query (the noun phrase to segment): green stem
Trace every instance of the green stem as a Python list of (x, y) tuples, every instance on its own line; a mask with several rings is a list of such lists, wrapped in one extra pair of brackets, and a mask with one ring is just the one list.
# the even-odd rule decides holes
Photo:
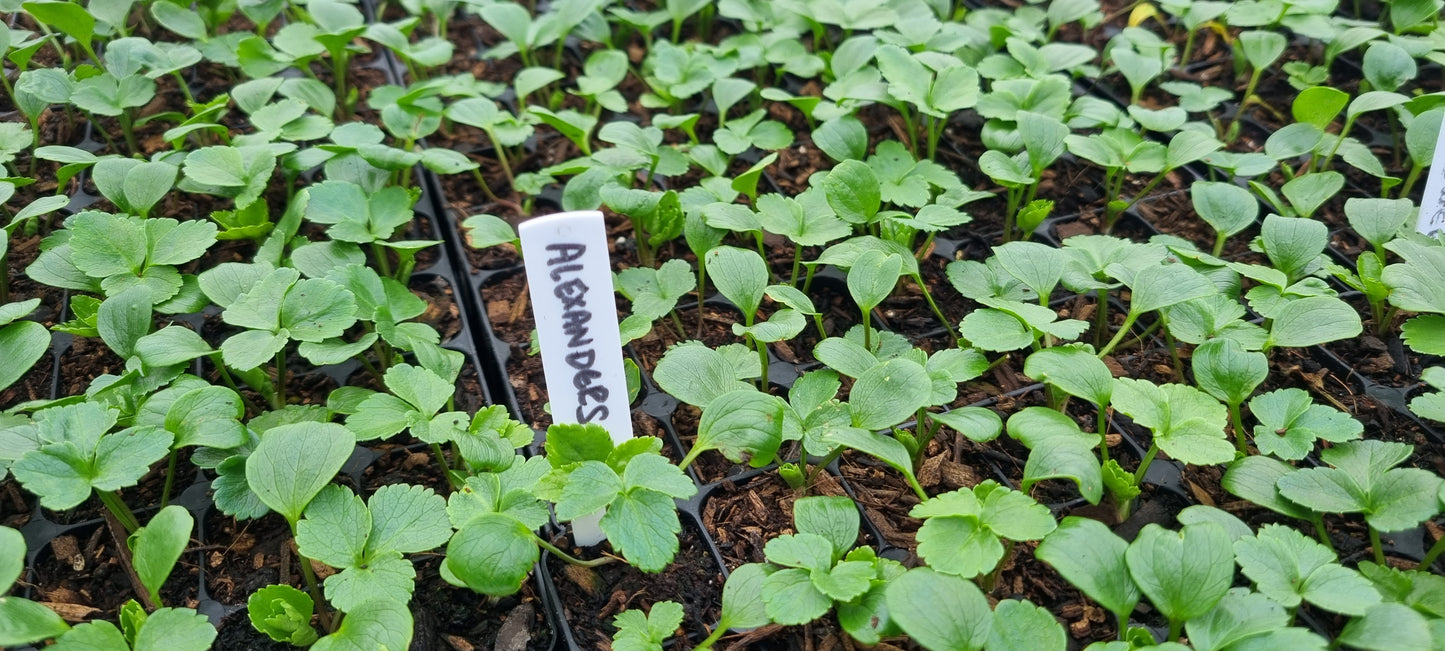
[(1159, 451), (1157, 444), (1152, 444), (1146, 453), (1135, 473), (1135, 485), (1141, 485), (1148, 468)]
[(1169, 622), (1169, 629), (1168, 640), (1172, 641), (1176, 641), (1180, 639), (1182, 635), (1182, 630), (1183, 622), (1172, 619)]
[(384, 277), (392, 277), (392, 272), (389, 257), (385, 248), (378, 241), (373, 241), (371, 244), (373, 255)]
[(133, 533), (140, 528), (137, 518), (125, 502), (114, 492), (96, 489), (96, 493), (104, 505), (126, 529), (128, 533)]
[(174, 480), (177, 467), (178, 456), (178, 452), (173, 449), (169, 456), (164, 486), (160, 502), (161, 509), (168, 505), (174, 484)]
[(864, 348), (870, 352), (874, 352), (871, 345), (871, 308), (862, 310), (863, 323), (864, 329), (863, 333), (864, 339)]
[(926, 285), (922, 280), (921, 276), (910, 276), (920, 288), (927, 303), (935, 315), (951, 336), (956, 342), (960, 340), (960, 335), (953, 328), (951, 324), (943, 314), (928, 290)]
[[(330, 610), (327, 606), (319, 586), (309, 558), (299, 553), (298, 547), (297, 556), (308, 591), (311, 595), (316, 607), (322, 627), (329, 633), (336, 630), (334, 624), (339, 624), (339, 620), (333, 621)], [(294, 522), (291, 529), (295, 530)]]
[(1382, 544), (1378, 530), (1372, 526), (1368, 527), (1369, 536), (1376, 563), (1380, 565), (1384, 565), (1386, 561)]
[(1422, 165), (1416, 162), (1412, 166), (1401, 189), (1400, 198), (1408, 198), (1413, 187), (1424, 169)]
[(1239, 455), (1243, 457), (1248, 455), (1248, 450), (1246, 436), (1246, 431), (1244, 427), (1239, 403), (1231, 401), (1229, 407), (1231, 422), (1235, 435), (1236, 441), (1236, 445)]
[(1097, 296), (1095, 320), (1094, 344), (1096, 348), (1102, 348), (1108, 332), (1108, 288), (1102, 288), (1097, 290)]
[(1227, 239), (1227, 234), (1221, 230), (1216, 233), (1216, 239), (1212, 250), (1212, 254), (1215, 258), (1221, 256)]
[[(811, 471), (807, 473), (807, 485), (811, 486), (815, 483), (818, 473), (826, 471), (826, 467), (832, 463), (840, 457), (844, 450), (842, 445), (837, 446), (817, 463), (813, 465)], [(806, 454), (801, 458), (806, 459)]]
[(702, 640), (698, 645), (694, 647), (693, 651), (703, 651), (711, 649), (712, 645), (716, 643), (729, 629), (729, 627), (722, 625), (726, 622), (721, 620), (708, 637)]
[(455, 481), (451, 472), (449, 472), (450, 467), (446, 460), (444, 452), (439, 443), (432, 443), (431, 448), (438, 463), (444, 474), (448, 477), (448, 482), (452, 489), (455, 490), (462, 488)]
[(1125, 337), (1140, 314), (1131, 311), (1126, 317), (1126, 319), (1114, 336), (1103, 349), (1099, 352), (1097, 356), (1102, 358), (1108, 355)]
[(280, 409), (286, 405), (285, 383), (286, 367), (285, 346), (284, 344), (276, 354), (275, 362), (276, 364), (276, 378), (275, 397), (273, 408)]
[(1097, 432), (1100, 437), (1100, 446), (1102, 463), (1107, 463), (1109, 460), (1109, 454), (1107, 438), (1107, 406), (1099, 406), (1096, 411), (1096, 417), (1097, 423), (1096, 428)]
[(1318, 538), (1324, 545), (1333, 551), (1334, 549), (1333, 543), (1324, 524), (1322, 514), (1314, 513), (1311, 520)]
[(1441, 553), (1445, 553), (1445, 536), (1436, 541), (1419, 564), (1419, 569), (1426, 571), (1432, 566)]
[(125, 140), (131, 154), (136, 154), (140, 153), (140, 149), (132, 128), (132, 118), (129, 110), (123, 110), (118, 118), (120, 123)]
[(795, 253), (789, 281), (790, 285), (796, 288), (801, 264), (801, 246), (796, 244), (795, 245)]
[(560, 549), (534, 534), (533, 535), (534, 542), (540, 547), (556, 556), (567, 563), (583, 567), (596, 567), (610, 563), (615, 562), (615, 558), (609, 556), (605, 556), (592, 560), (584, 560), (576, 558), (564, 552)]
[(751, 335), (746, 338), (751, 342), (757, 351), (759, 357), (761, 368), (761, 375), (759, 379), (759, 389), (764, 393), (768, 393), (769, 377), (769, 360), (767, 344), (759, 341)]

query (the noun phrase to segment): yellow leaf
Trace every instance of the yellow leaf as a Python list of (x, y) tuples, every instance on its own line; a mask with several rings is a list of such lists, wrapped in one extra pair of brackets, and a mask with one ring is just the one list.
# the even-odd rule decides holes
[(1136, 27), (1140, 25), (1150, 18), (1154, 18), (1162, 22), (1157, 8), (1152, 3), (1144, 2), (1135, 6), (1130, 13), (1128, 24), (1131, 27)]

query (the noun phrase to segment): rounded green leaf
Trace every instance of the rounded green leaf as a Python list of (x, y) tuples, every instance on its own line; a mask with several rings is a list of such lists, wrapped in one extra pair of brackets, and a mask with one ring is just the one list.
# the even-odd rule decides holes
[(1122, 621), (1127, 619), (1140, 598), (1140, 591), (1129, 575), (1125, 559), (1128, 543), (1096, 520), (1071, 516), (1063, 519), (1055, 530), (1046, 537), (1036, 550), (1036, 557), (1054, 567), (1067, 580), (1116, 616)]
[(959, 577), (938, 573), (926, 567), (911, 570), (894, 580), (886, 590), (886, 601), (893, 620), (915, 641), (931, 651), (978, 651), (988, 641), (992, 618), (987, 599), (973, 583)]
[(855, 427), (873, 430), (888, 428), (903, 422), (915, 412), (926, 405), (931, 393), (932, 383), (926, 370), (919, 364), (910, 360), (897, 358), (876, 365), (857, 379), (850, 393), (849, 405)]
[(446, 567), (469, 588), (480, 593), (498, 597), (514, 594), (521, 586), (539, 558), (539, 552), (530, 530), (518, 520), (501, 514), (490, 513), (479, 515), (472, 519), (453, 536), (446, 549)]
[(190, 540), (190, 535), (194, 525), (194, 519), (186, 509), (177, 505), (170, 505), (157, 513), (147, 525), (138, 530), (128, 538), (127, 543), (132, 553), (132, 561), (136, 574), (150, 594), (153, 603), (161, 603), (159, 591)]
[(1141, 590), (1160, 611), (1172, 621), (1187, 621), (1208, 612), (1222, 598), (1232, 585), (1234, 574), (1234, 559), (1229, 535), (1223, 527), (1211, 522), (1184, 526), (1180, 532), (1169, 531), (1155, 524), (1146, 525), (1124, 555), (1131, 575)]
[(330, 482), (355, 449), (355, 437), (340, 424), (307, 422), (277, 426), (266, 431), (257, 447), (247, 459), (245, 469), (247, 484), (262, 502), (291, 522), (296, 522), (312, 499)]

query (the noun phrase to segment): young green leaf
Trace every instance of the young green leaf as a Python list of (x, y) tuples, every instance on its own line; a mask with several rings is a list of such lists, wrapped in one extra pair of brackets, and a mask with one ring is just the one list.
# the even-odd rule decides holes
[(1304, 601), (1329, 611), (1352, 616), (1363, 616), (1370, 606), (1380, 602), (1381, 596), (1372, 584), (1358, 573), (1339, 564), (1332, 550), (1291, 528), (1275, 524), (1266, 524), (1255, 534), (1237, 540), (1234, 544), (1236, 559), (1245, 575), (1253, 581), (1260, 592), (1285, 607), (1294, 608)]
[(323, 637), (310, 647), (314, 651), (362, 651), (366, 649), (406, 649), (411, 645), (414, 624), (412, 614), (406, 604), (386, 599), (375, 599), (366, 602), (349, 611), (339, 627), (335, 632)]
[(699, 342), (684, 342), (669, 349), (658, 362), (653, 374), (653, 379), (661, 389), (684, 403), (699, 407), (704, 407), (719, 396), (739, 390), (753, 390), (750, 385), (742, 381), (736, 368), (724, 354)]
[(707, 253), (706, 269), (718, 290), (742, 311), (746, 324), (750, 325), (761, 303), (764, 291), (769, 281), (766, 264), (756, 252), (729, 246), (722, 246), (713, 249)]
[(1047, 609), (1036, 606), (1025, 600), (1007, 599), (999, 602), (994, 611), (986, 647), (990, 651), (1064, 651), (1067, 647), (1067, 636), (1064, 629)]
[(160, 589), (170, 574), (175, 564), (190, 541), (190, 536), (195, 521), (183, 506), (169, 505), (158, 512), (147, 525), (139, 529), (128, 538), (127, 544), (130, 549), (135, 572), (148, 592), (151, 602), (155, 604), (161, 604)]
[[(62, 635), (70, 628), (56, 612), (38, 603), (15, 596), (0, 596), (0, 645), (19, 647)], [(7, 594), (25, 569), (25, 541), (19, 531), (8, 527), (0, 527), (0, 594)]]
[(858, 378), (850, 394), (849, 405), (854, 427), (870, 430), (884, 429), (900, 424), (920, 408), (926, 406), (931, 392), (932, 382), (926, 370), (918, 363), (905, 359), (892, 359), (872, 367)]
[(251, 594), (247, 601), (248, 616), (254, 628), (278, 642), (288, 643), (300, 647), (310, 646), (318, 637), (316, 631), (309, 623), (314, 613), (314, 602), (309, 595), (289, 585), (269, 585)]
[(1152, 523), (1145, 526), (1125, 553), (1125, 560), (1131, 575), (1144, 595), (1176, 626), (1208, 612), (1228, 591), (1233, 581), (1234, 565), (1230, 539), (1225, 529), (1213, 522), (1185, 525), (1179, 532), (1170, 531)]
[(1434, 638), (1429, 622), (1423, 615), (1402, 604), (1385, 602), (1372, 606), (1362, 617), (1352, 620), (1341, 632), (1336, 642), (1369, 651), (1426, 651), (1434, 648)]
[(613, 650), (618, 651), (662, 651), (664, 642), (673, 635), (682, 621), (684, 614), (682, 605), (672, 601), (660, 601), (653, 604), (650, 612), (645, 615), (639, 610), (631, 609), (616, 615), (613, 623), (618, 629), (613, 638)]
[(1055, 528), (1055, 522), (1050, 512), (1027, 495), (1001, 486), (989, 479), (970, 490), (962, 489), (937, 496), (914, 507), (909, 516), (923, 519), (924, 523), (918, 532), (918, 553), (934, 570), (967, 578), (992, 571), (1003, 555), (1004, 549), (1000, 539), (1016, 541), (1041, 539)]
[(1254, 439), (1262, 454), (1271, 454), (1285, 460), (1301, 460), (1312, 450), (1316, 439), (1337, 443), (1358, 439), (1363, 432), (1363, 425), (1348, 415), (1329, 406), (1314, 404), (1308, 392), (1295, 388), (1286, 388), (1260, 395), (1250, 401), (1250, 410), (1261, 423), (1254, 428)]
[(1052, 566), (1067, 580), (1116, 616), (1119, 622), (1126, 622), (1141, 596), (1139, 589), (1130, 576), (1125, 558), (1129, 544), (1098, 521), (1074, 516), (1063, 518), (1054, 531), (1048, 534), (1036, 549), (1035, 556)]
[(1071, 344), (1047, 348), (1034, 352), (1025, 361), (1023, 374), (1056, 387), (1071, 395), (1087, 400), (1102, 409), (1109, 404), (1114, 387), (1111, 374), (1105, 364), (1096, 357), (1092, 349), (1085, 344)]
[(35, 422), (40, 446), (23, 454), (10, 469), (26, 490), (38, 496), (44, 506), (57, 510), (73, 508), (86, 500), (94, 489), (112, 491), (135, 485), (155, 461), (162, 459), (171, 447), (172, 435), (161, 428), (140, 426), (108, 434), (117, 421), (119, 413), (91, 401), (47, 409), (36, 415)]
[(782, 441), (785, 405), (781, 399), (751, 389), (728, 392), (709, 402), (703, 411), (697, 430), (697, 437), (680, 466), (685, 467), (703, 451), (715, 449), (735, 463), (748, 462), (753, 468), (771, 464)]
[(1153, 443), (1173, 458), (1189, 464), (1208, 465), (1228, 462), (1234, 458), (1234, 449), (1225, 438), (1224, 427), (1227, 418), (1224, 406), (1207, 394), (1190, 386), (1177, 384), (1155, 385), (1149, 381), (1126, 378), (1116, 378), (1112, 405), (1120, 412), (1129, 416), (1138, 424), (1150, 429), (1154, 436)]
[(1413, 447), (1405, 444), (1373, 440), (1342, 442), (1321, 452), (1321, 459), (1332, 466), (1299, 470), (1280, 478), (1277, 483), (1281, 496), (1316, 511), (1342, 513), (1363, 512), (1370, 526), (1380, 531), (1398, 531), (1412, 527), (1438, 513), (1442, 507), (1436, 495), (1442, 480), (1429, 471), (1413, 468), (1395, 468), (1410, 456)]
[(264, 433), (260, 443), (246, 460), (245, 475), (247, 483), (263, 503), (293, 523), (297, 522), (309, 503), (331, 480), (350, 456), (355, 447), (355, 436), (340, 424), (311, 422), (283, 425), (271, 428)]
[(1226, 649), (1298, 649), (1302, 651), (1323, 651), (1328, 647), (1325, 640), (1307, 629), (1288, 627), (1290, 616), (1280, 604), (1263, 595), (1237, 590), (1228, 593), (1209, 612), (1188, 622), (1186, 628), (1191, 646), (1198, 651), (1222, 651)]
[(953, 575), (939, 573), (926, 567), (913, 569), (894, 580), (888, 587), (885, 594), (889, 612), (894, 620), (913, 640), (931, 651), (979, 651), (988, 641), (992, 618), (987, 599), (973, 583)]
[(898, 280), (902, 267), (902, 261), (899, 256), (885, 253), (877, 250), (869, 250), (858, 257), (848, 272), (848, 286), (850, 294), (861, 310), (870, 311), (884, 301), (891, 293)]

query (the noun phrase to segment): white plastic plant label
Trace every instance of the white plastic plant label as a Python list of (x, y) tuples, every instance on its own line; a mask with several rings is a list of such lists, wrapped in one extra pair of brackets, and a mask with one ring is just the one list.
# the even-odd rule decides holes
[(1433, 236), (1445, 229), (1445, 124), (1442, 124), (1421, 200), (1417, 231), (1428, 236)]
[[(559, 423), (596, 423), (606, 428), (615, 444), (633, 437), (605, 225), (599, 211), (576, 211), (537, 217), (524, 222), (518, 227), (553, 420)], [(605, 539), (598, 525), (602, 512), (573, 521), (574, 541), (588, 547)]]

